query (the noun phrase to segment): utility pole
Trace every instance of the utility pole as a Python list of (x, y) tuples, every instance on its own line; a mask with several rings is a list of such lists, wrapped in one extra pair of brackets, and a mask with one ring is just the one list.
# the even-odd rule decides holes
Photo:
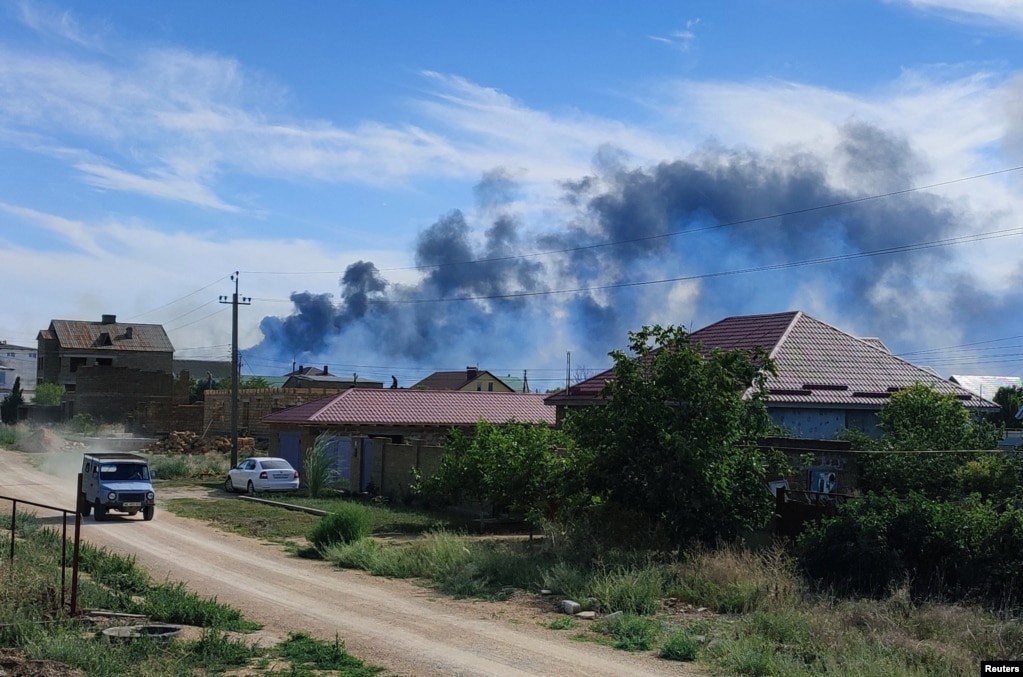
[(239, 272), (235, 271), (231, 278), (235, 285), (235, 290), (230, 299), (222, 294), (219, 299), (220, 303), (230, 303), (232, 307), (232, 387), (231, 410), (231, 468), (238, 465), (238, 424), (239, 384), (240, 376), (238, 346), (238, 305), (251, 305), (251, 297), (239, 297), (238, 289), (239, 285)]

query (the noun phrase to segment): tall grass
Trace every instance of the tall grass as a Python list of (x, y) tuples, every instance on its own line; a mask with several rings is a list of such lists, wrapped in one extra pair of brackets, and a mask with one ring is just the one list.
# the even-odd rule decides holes
[(155, 479), (164, 480), (223, 478), (227, 473), (229, 461), (224, 454), (214, 452), (202, 454), (151, 455), (148, 460), (152, 475)]
[(15, 447), (19, 441), (19, 434), (16, 426), (5, 424), (0, 424), (0, 448), (6, 448)]
[(311, 498), (318, 498), (324, 494), (326, 490), (337, 486), (339, 477), (336, 465), (336, 454), (332, 453), (331, 447), (333, 436), (325, 433), (318, 435), (312, 447), (304, 451), (302, 462), (302, 477)]

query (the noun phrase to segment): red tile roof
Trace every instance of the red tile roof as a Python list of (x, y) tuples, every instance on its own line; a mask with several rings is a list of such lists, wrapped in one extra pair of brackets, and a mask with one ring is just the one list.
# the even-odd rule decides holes
[[(924, 368), (912, 364), (891, 354), (878, 338), (859, 339), (799, 311), (773, 314), (729, 317), (690, 334), (690, 340), (704, 349), (749, 349), (759, 346), (767, 349), (776, 363), (778, 375), (767, 378), (768, 404), (803, 407), (850, 408), (879, 408), (895, 391), (920, 383), (930, 386), (939, 392), (953, 394), (970, 409), (996, 409), (994, 404)], [(578, 406), (597, 402), (604, 382), (613, 377), (612, 369), (546, 398), (549, 405)]]
[(513, 420), (524, 423), (555, 423), (555, 411), (544, 404), (544, 395), (510, 393), (414, 390), (406, 389), (356, 389), (348, 390), (272, 414), (262, 419), (265, 423), (310, 423), (344, 425), (388, 425), (449, 427), (454, 426), (475, 425), (481, 418), (492, 423), (505, 423)]

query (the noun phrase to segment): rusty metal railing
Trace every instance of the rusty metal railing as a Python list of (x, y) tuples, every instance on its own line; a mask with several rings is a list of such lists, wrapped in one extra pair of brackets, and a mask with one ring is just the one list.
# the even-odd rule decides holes
[[(17, 528), (17, 513), (19, 504), (60, 512), (62, 516), (61, 581), (60, 604), (62, 608), (68, 607), (72, 616), (77, 615), (81, 524), (81, 515), (78, 509), (71, 510), (7, 496), (0, 495), (0, 500), (8, 500), (12, 502), (10, 529), (10, 539), (9, 558), (12, 568), (15, 560)], [(67, 572), (68, 514), (74, 514), (73, 554), (71, 560), (72, 567), (69, 604), (66, 599), (67, 589)]]

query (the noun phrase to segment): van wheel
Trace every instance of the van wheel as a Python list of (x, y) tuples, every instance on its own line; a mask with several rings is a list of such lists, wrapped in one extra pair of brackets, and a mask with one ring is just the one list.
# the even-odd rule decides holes
[(80, 510), (80, 514), (84, 517), (90, 516), (92, 509), (92, 505), (88, 502), (83, 493), (79, 500)]
[(150, 521), (153, 519), (155, 512), (155, 506), (145, 506), (142, 511), (144, 521)]
[(101, 521), (105, 521), (107, 517), (107, 508), (102, 505), (97, 503), (94, 507), (95, 509), (94, 516), (94, 520), (98, 522)]

